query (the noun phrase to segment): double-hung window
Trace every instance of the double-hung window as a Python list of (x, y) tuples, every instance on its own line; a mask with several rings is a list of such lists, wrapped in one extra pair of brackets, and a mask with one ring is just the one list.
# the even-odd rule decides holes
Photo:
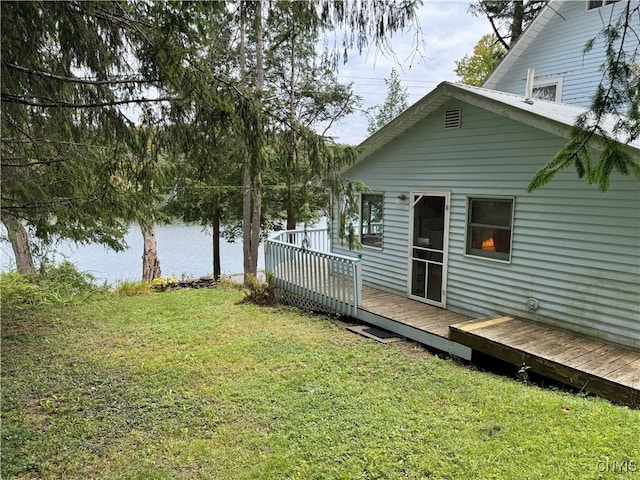
[(361, 194), (361, 201), (360, 230), (360, 241), (363, 246), (382, 248), (383, 243), (383, 212), (384, 194)]
[(512, 231), (513, 225), (513, 211), (514, 199), (503, 197), (490, 198), (486, 197), (469, 197), (468, 202), (467, 247), (466, 252), (470, 255), (505, 261), (510, 261), (511, 255)]

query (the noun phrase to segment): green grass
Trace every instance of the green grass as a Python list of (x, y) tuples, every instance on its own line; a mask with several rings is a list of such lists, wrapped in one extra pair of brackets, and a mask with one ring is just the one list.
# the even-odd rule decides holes
[(602, 400), (541, 389), (435, 357), (409, 343), (383, 345), (346, 332), (341, 322), (284, 308), (272, 309), (241, 303), (242, 293), (237, 290), (178, 290), (136, 297), (99, 296), (80, 305), (4, 313), (2, 321), (2, 478), (263, 479), (366, 479), (370, 478), (489, 479), (553, 479), (638, 478), (640, 472), (623, 473), (612, 462), (640, 462), (640, 413)]

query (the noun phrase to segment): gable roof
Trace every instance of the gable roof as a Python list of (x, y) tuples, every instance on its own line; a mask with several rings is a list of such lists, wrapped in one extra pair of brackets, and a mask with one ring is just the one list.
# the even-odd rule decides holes
[(491, 73), (482, 86), (489, 89), (495, 88), (500, 81), (522, 54), (530, 45), (546, 25), (555, 15), (559, 15), (558, 11), (565, 0), (549, 0), (547, 3), (519, 37), (514, 45), (509, 49), (504, 57)]
[[(487, 110), (561, 137), (568, 138), (577, 116), (588, 111), (585, 108), (537, 99), (525, 101), (523, 96), (445, 81), (389, 123), (362, 142), (359, 146), (361, 152), (357, 161), (361, 161), (390, 142), (435, 111), (449, 100), (455, 99)], [(618, 137), (613, 132), (615, 123), (614, 117), (606, 118), (602, 126), (604, 131), (613, 138)], [(627, 145), (635, 150), (640, 150), (640, 138)]]

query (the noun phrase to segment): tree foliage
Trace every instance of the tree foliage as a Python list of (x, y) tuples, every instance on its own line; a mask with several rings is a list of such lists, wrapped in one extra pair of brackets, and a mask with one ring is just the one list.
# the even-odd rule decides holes
[(389, 78), (384, 80), (387, 87), (387, 96), (382, 104), (372, 108), (367, 111), (367, 118), (368, 122), (367, 133), (372, 134), (387, 124), (405, 110), (408, 108), (408, 93), (407, 88), (402, 86), (397, 71), (392, 67)]
[(79, 242), (98, 242), (115, 249), (123, 248), (122, 239), (130, 221), (138, 216), (153, 200), (134, 187), (151, 169), (138, 166), (141, 157), (130, 153), (137, 140), (136, 128), (123, 109), (127, 105), (147, 105), (168, 100), (165, 85), (182, 81), (178, 77), (187, 46), (197, 41), (203, 14), (219, 7), (196, 4), (170, 4), (158, 2), (4, 2), (0, 4), (2, 25), (1, 64), (2, 88), (2, 207), (3, 221), (26, 224), (39, 239), (47, 243), (60, 236)]
[[(355, 46), (360, 52), (371, 43), (378, 49), (385, 49), (392, 34), (416, 21), (415, 10), (419, 2), (384, 2), (375, 0), (338, 2), (325, 0), (320, 2), (308, 1), (288, 4), (259, 2), (239, 9), (239, 23), (241, 32), (239, 74), (240, 83), (253, 101), (250, 105), (261, 114), (252, 121), (243, 123), (247, 128), (243, 175), (243, 244), (245, 260), (245, 282), (256, 270), (259, 233), (257, 229), (262, 216), (263, 176), (269, 167), (269, 153), (274, 151), (294, 168), (308, 162), (307, 172), (314, 172), (315, 182), (320, 183), (323, 179), (329, 183), (335, 181), (343, 162), (354, 157), (353, 152), (331, 145), (331, 140), (313, 131), (298, 118), (295, 86), (298, 82), (289, 80), (289, 96), (280, 100), (288, 103), (288, 114), (270, 108), (268, 75), (269, 49), (271, 45), (281, 45), (283, 53), (296, 57), (295, 48), (300, 49), (305, 41), (296, 44), (300, 39), (315, 38), (327, 32), (342, 32), (341, 40), (330, 46), (326, 41), (323, 59), (330, 65), (337, 66), (338, 52), (341, 47), (344, 61), (348, 49)], [(296, 69), (293, 60), (285, 71), (295, 76)], [(309, 210), (308, 205), (297, 213)], [(282, 23), (282, 18), (288, 18), (288, 23)], [(333, 93), (345, 94), (334, 89)], [(316, 115), (323, 110), (315, 109)], [(325, 105), (332, 103), (322, 100)], [(246, 75), (249, 70), (254, 75)]]
[(474, 48), (472, 55), (465, 55), (460, 61), (455, 61), (456, 67), (455, 72), (464, 84), (477, 86), (481, 86), (485, 81), (493, 70), (503, 58), (506, 52), (505, 48), (500, 44), (495, 34), (487, 34), (480, 39)]
[[(142, 177), (159, 173), (151, 166), (161, 156), (132, 154), (139, 137), (127, 107), (149, 105), (142, 119), (147, 127), (168, 139), (183, 126), (184, 150), (175, 156), (191, 161), (195, 171), (207, 160), (203, 150), (213, 145), (233, 145), (229, 155), (209, 155), (213, 171), (235, 161), (243, 168), (244, 227), (252, 231), (245, 269), (252, 274), (257, 260), (257, 243), (262, 216), (262, 175), (269, 171), (271, 157), (307, 162), (314, 182), (335, 181), (342, 162), (353, 158), (353, 152), (333, 146), (331, 140), (312, 130), (314, 121), (330, 121), (350, 108), (351, 90), (327, 79), (319, 90), (314, 83), (353, 46), (360, 51), (371, 45), (384, 51), (392, 33), (416, 23), (415, 11), (419, 2), (348, 1), (262, 2), (139, 2), (122, 0), (111, 2), (2, 2), (2, 221), (31, 227), (36, 236), (47, 242), (57, 236), (81, 242), (97, 242), (122, 249), (122, 237), (130, 221), (154, 213), (150, 209), (158, 196), (157, 183)], [(274, 78), (265, 78), (268, 62), (287, 67), (283, 57), (276, 62), (276, 56), (289, 52), (294, 58), (289, 70), (305, 73), (290, 84), (289, 98), (283, 98)], [(299, 64), (302, 49), (326, 35), (322, 69)], [(296, 109), (293, 116), (283, 111), (285, 106)], [(288, 14), (291, 22), (278, 22)], [(225, 128), (217, 128), (223, 118)]]

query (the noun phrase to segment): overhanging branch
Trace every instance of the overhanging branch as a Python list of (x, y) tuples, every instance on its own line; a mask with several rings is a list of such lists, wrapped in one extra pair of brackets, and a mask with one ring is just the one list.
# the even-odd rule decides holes
[(58, 75), (48, 72), (31, 69), (20, 65), (7, 63), (3, 62), (3, 66), (10, 69), (49, 79), (57, 80), (65, 82), (96, 86), (107, 85), (145, 84), (157, 83), (157, 80), (152, 80), (136, 78), (111, 79), (109, 80), (98, 80), (74, 77), (69, 77)]
[(156, 103), (175, 101), (183, 100), (181, 97), (169, 97), (147, 98), (143, 97), (139, 98), (89, 103), (75, 103), (49, 99), (38, 99), (31, 97), (21, 96), (4, 93), (1, 96), (2, 101), (30, 106), (38, 108), (99, 108), (129, 104)]

